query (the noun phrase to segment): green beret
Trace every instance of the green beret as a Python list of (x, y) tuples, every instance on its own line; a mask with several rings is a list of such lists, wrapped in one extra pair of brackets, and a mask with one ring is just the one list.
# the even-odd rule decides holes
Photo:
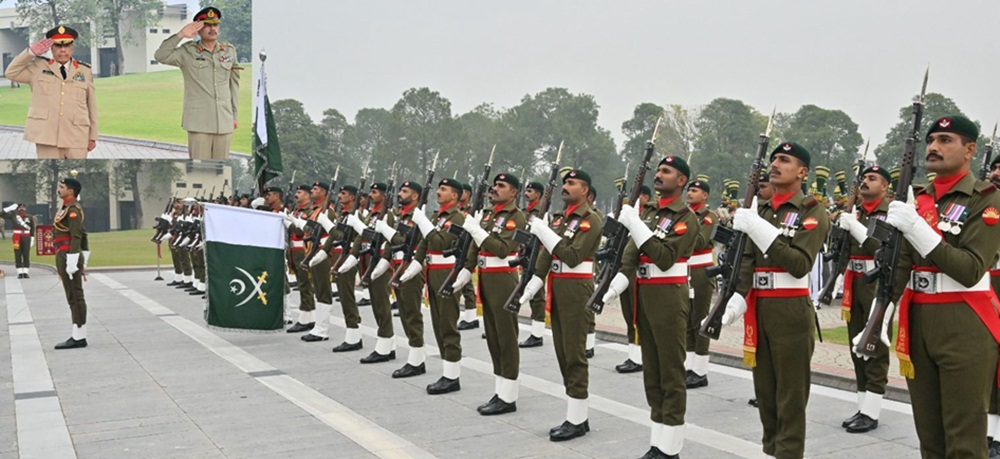
[(947, 115), (947, 116), (937, 119), (931, 126), (927, 133), (926, 139), (929, 143), (929, 138), (932, 133), (941, 132), (951, 132), (970, 139), (974, 141), (978, 139), (979, 133), (979, 129), (977, 125), (965, 116), (961, 115)]
[(470, 193), (473, 191), (472, 186), (468, 183), (462, 182), (461, 185), (461, 189), (465, 191), (469, 191)]
[(708, 182), (699, 179), (694, 181), (689, 184), (688, 188), (697, 188), (702, 190), (707, 193), (710, 193), (710, 187)]
[(533, 189), (539, 192), (544, 192), (544, 186), (541, 182), (533, 181), (528, 184), (526, 188), (529, 189)]
[(388, 191), (388, 185), (385, 183), (379, 182), (371, 185), (370, 189), (372, 190), (376, 190), (380, 191), (384, 193)]
[(82, 188), (82, 184), (74, 178), (63, 178), (60, 183), (73, 190), (74, 190), (74, 195), (77, 196), (79, 195)]
[(998, 164), (1000, 164), (1000, 155), (994, 155), (994, 156), (990, 164), (990, 168), (992, 168)]
[(357, 194), (359, 189), (355, 186), (351, 185), (343, 185), (345, 186), (341, 186), (340, 191), (346, 191), (349, 193), (353, 194)]
[(298, 184), (297, 190), (301, 190), (307, 192), (307, 193), (311, 192), (311, 186), (304, 184), (300, 184), (299, 186)]
[(887, 183), (892, 183), (893, 180), (889, 171), (877, 165), (871, 165), (862, 171), (862, 176), (863, 176), (869, 173), (875, 173), (881, 176), (885, 179)]
[(792, 142), (785, 142), (778, 145), (772, 152), (769, 158), (769, 161), (773, 161), (775, 154), (782, 153), (790, 155), (799, 159), (804, 163), (806, 167), (810, 167), (810, 162), (811, 156), (808, 150), (799, 144)]
[(507, 183), (516, 189), (520, 189), (521, 184), (519, 180), (515, 175), (505, 173), (501, 173), (494, 177), (493, 182), (502, 181)]
[(461, 195), (463, 188), (463, 183), (451, 178), (445, 178), (440, 181), (438, 186), (447, 186), (453, 188), (457, 194)]
[(572, 169), (566, 173), (563, 178), (563, 184), (568, 179), (572, 178), (581, 180), (585, 182), (590, 188), (591, 184), (591, 176), (587, 172), (577, 169)]
[(645, 185), (644, 184), (641, 188), (640, 194), (645, 195), (652, 196), (652, 192), (650, 187)]
[(668, 155), (662, 159), (659, 163), (659, 165), (666, 165), (671, 167), (677, 170), (686, 177), (690, 177), (691, 172), (689, 166), (684, 159), (678, 156)]
[(269, 187), (265, 188), (264, 193), (270, 193), (272, 192), (282, 194), (285, 192), (280, 187), (274, 186)]
[(419, 183), (411, 181), (405, 181), (401, 183), (401, 188), (405, 187), (419, 194), (423, 191), (422, 187)]
[(318, 187), (323, 189), (324, 191), (329, 192), (329, 185), (326, 183), (317, 181), (312, 184), (312, 188)]

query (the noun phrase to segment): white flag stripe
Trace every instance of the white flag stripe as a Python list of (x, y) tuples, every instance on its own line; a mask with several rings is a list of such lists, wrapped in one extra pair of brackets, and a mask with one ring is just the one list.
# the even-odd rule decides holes
[(285, 230), (281, 214), (236, 207), (205, 203), (205, 242), (221, 242), (230, 244), (283, 250), (285, 246)]
[(266, 90), (266, 77), (263, 63), (262, 62), (255, 103), (254, 124), (256, 129), (256, 133), (259, 140), (259, 145), (268, 145), (267, 120), (265, 108)]

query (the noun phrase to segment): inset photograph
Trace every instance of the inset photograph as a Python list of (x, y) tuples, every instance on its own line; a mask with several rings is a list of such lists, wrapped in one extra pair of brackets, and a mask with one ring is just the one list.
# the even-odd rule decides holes
[(145, 0), (124, 3), (95, 0), (80, 0), (46, 3), (19, 0), (0, 3), (0, 52), (3, 73), (0, 77), (0, 160), (29, 159), (222, 159), (248, 157), (251, 151), (250, 118), (251, 69), (250, 62), (252, 1), (246, 0), (191, 1)]

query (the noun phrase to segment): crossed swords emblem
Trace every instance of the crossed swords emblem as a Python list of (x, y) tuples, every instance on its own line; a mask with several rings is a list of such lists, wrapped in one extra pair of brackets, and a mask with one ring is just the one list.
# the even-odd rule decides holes
[[(239, 307), (245, 304), (255, 297), (267, 306), (267, 299), (266, 295), (262, 290), (262, 285), (266, 283), (267, 273), (265, 270), (259, 277), (255, 278), (248, 272), (240, 267), (235, 268), (242, 273), (252, 285), (252, 290), (243, 301), (233, 307)], [(232, 279), (230, 283), (232, 293), (238, 296), (247, 290), (245, 283), (238, 279)], [(239, 285), (238, 290), (234, 284)]]

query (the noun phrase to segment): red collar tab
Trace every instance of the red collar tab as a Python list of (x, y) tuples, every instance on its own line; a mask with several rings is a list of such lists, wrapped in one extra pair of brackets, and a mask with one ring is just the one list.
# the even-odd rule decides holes
[(795, 191), (783, 194), (776, 193), (772, 196), (771, 201), (771, 205), (774, 210), (776, 210), (783, 204), (788, 201), (791, 197), (795, 195)]
[(675, 197), (660, 197), (658, 201), (658, 209), (662, 209), (670, 205), (676, 199), (676, 195)]
[(882, 203), (883, 199), (881, 198), (877, 200), (870, 202), (862, 202), (862, 206), (865, 211), (866, 215), (872, 214), (879, 206)]
[(935, 200), (939, 199), (945, 195), (960, 181), (970, 172), (966, 170), (964, 173), (955, 175), (950, 177), (943, 177), (937, 176), (933, 179)]

